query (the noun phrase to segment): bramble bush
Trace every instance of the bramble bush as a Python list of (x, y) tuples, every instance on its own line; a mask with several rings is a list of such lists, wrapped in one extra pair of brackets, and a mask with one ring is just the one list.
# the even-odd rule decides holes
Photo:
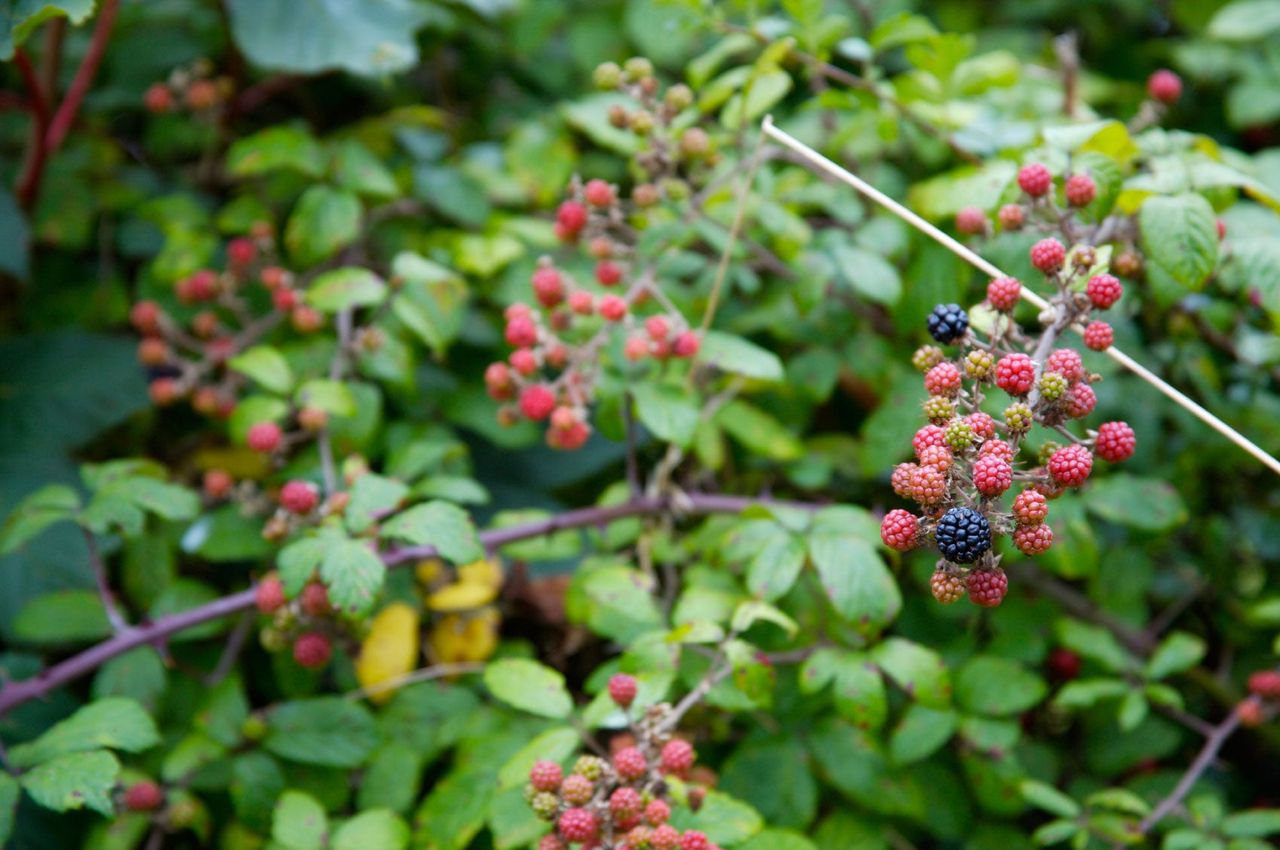
[[(15, 848), (290, 850), (877, 850), (1159, 847), (1261, 850), (1280, 836), (1278, 492), (1271, 472), (1107, 355), (1121, 349), (1275, 454), (1280, 448), (1280, 77), (1280, 0), (1144, 3), (1015, 3), (372, 0), (297, 4), (284, 0), (41, 0), (0, 11), (1, 279), (7, 335), (0, 358), (0, 843)], [(760, 132), (766, 114), (780, 129), (872, 183), (1004, 270), (994, 279)]]

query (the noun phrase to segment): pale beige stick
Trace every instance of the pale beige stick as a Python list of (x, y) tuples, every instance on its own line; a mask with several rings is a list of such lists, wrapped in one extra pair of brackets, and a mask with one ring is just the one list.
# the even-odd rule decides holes
[[(1009, 275), (934, 225), (847, 170), (775, 126), (771, 116), (766, 116), (761, 127), (765, 135), (788, 148), (814, 168), (848, 185), (924, 233), (990, 277), (1005, 277)], [(1162, 393), (1261, 462), (1280, 476), (1280, 462), (1242, 434), (1113, 345), (1105, 353), (1124, 367), (1152, 385)], [(1049, 305), (1046, 301), (1024, 285), (1021, 289), (1022, 297), (1042, 310)]]

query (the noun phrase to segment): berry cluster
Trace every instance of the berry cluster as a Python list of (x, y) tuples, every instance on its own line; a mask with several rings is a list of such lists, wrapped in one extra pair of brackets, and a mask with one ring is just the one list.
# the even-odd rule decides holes
[(1280, 672), (1273, 669), (1257, 671), (1250, 675), (1247, 682), (1249, 696), (1237, 704), (1236, 712), (1241, 724), (1247, 727), (1256, 727), (1275, 715), (1277, 707), (1280, 706)]
[[(669, 823), (671, 814), (670, 779), (688, 780), (697, 754), (688, 742), (666, 732), (670, 719), (670, 706), (657, 705), (637, 716), (630, 715), (630, 731), (614, 739), (610, 760), (588, 755), (580, 757), (566, 776), (560, 763), (537, 761), (531, 769), (525, 796), (536, 815), (554, 826), (540, 841), (537, 850), (564, 850), (572, 844), (596, 850), (719, 850), (702, 831), (680, 830)], [(608, 682), (609, 697), (626, 712), (636, 698), (637, 684), (633, 677), (618, 673)], [(696, 810), (706, 791), (701, 786), (691, 785), (685, 788), (688, 804)]]
[(261, 631), (260, 638), (263, 646), (270, 651), (280, 650), (291, 643), (293, 657), (300, 666), (315, 670), (327, 666), (332, 656), (334, 628), (337, 624), (325, 585), (314, 579), (308, 582), (294, 600), (287, 599), (284, 587), (280, 579), (275, 574), (264, 577), (255, 587), (255, 603), (260, 613), (272, 617), (272, 623)]
[[(926, 319), (927, 330), (939, 344), (959, 346), (959, 354), (951, 358), (937, 345), (923, 346), (912, 356), (928, 394), (923, 410), (929, 422), (912, 437), (916, 461), (897, 465), (890, 479), (896, 493), (919, 504), (920, 515), (901, 509), (889, 510), (881, 525), (883, 543), (902, 552), (928, 542), (943, 556), (930, 585), (935, 597), (946, 604), (967, 594), (974, 603), (988, 607), (1000, 605), (1008, 585), (992, 547), (995, 536), (1008, 533), (1018, 551), (1031, 556), (1048, 551), (1054, 536), (1046, 521), (1049, 500), (1089, 479), (1095, 457), (1119, 463), (1134, 453), (1135, 433), (1125, 422), (1106, 422), (1082, 438), (1066, 427), (1093, 412), (1097, 400), (1091, 384), (1100, 378), (1088, 372), (1077, 350), (1053, 347), (1061, 333), (1117, 303), (1124, 291), (1118, 279), (1106, 273), (1090, 274), (1094, 251), (1077, 247), (1069, 264), (1063, 243), (1048, 237), (1031, 247), (1031, 259), (1054, 289), (1039, 337), (1027, 337), (1011, 317), (1022, 294), (1022, 283), (1007, 277), (989, 282), (986, 303), (996, 312), (989, 339), (983, 341), (970, 327), (969, 315), (956, 304), (938, 305)], [(1017, 182), (1029, 198), (1042, 198), (1052, 189), (1052, 174), (1035, 163), (1021, 170)], [(1021, 464), (1024, 442), (1034, 424), (1066, 436), (1070, 444), (1044, 443), (1033, 463)], [(1094, 319), (1083, 331), (1088, 348), (1105, 348), (1111, 344), (1111, 327)], [(1092, 200), (1092, 183), (1069, 178), (1068, 195), (1078, 207)], [(1000, 501), (1017, 481), (1021, 486), (1007, 511)], [(997, 389), (1008, 397), (1000, 416), (991, 415), (1001, 407), (990, 394)]]
[(144, 105), (149, 112), (157, 115), (173, 112), (183, 106), (198, 115), (211, 115), (230, 100), (232, 85), (231, 78), (223, 76), (214, 77), (212, 65), (206, 60), (199, 60), (187, 66), (174, 69), (165, 81), (152, 84), (145, 92)]

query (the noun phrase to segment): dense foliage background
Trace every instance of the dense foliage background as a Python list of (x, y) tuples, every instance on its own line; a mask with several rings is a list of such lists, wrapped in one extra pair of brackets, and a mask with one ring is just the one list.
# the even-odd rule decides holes
[[(922, 421), (922, 380), (910, 361), (936, 302), (979, 303), (987, 282), (941, 247), (759, 140), (764, 115), (947, 229), (971, 205), (990, 219), (974, 247), (1033, 286), (1027, 249), (1041, 234), (998, 227), (996, 209), (1018, 199), (1017, 166), (1041, 160), (1059, 177), (1084, 169), (1099, 183), (1084, 220), (1122, 219), (1096, 261), (1124, 277), (1126, 295), (1111, 312), (1117, 344), (1272, 452), (1280, 446), (1280, 0), (955, 2), (455, 0), (0, 0), (0, 282), (5, 338), (0, 341), (0, 702), (0, 834), (12, 848), (532, 848), (547, 828), (525, 804), (525, 775), (536, 758), (571, 763), (583, 739), (607, 748), (624, 721), (602, 691), (619, 669), (639, 679), (641, 706), (693, 695), (679, 727), (698, 748), (697, 812), (679, 804), (674, 822), (741, 850), (1078, 847), (1263, 848), (1280, 829), (1274, 693), (1248, 696), (1247, 676), (1276, 665), (1280, 504), (1275, 475), (1098, 353), (1097, 422), (1124, 418), (1139, 435), (1135, 457), (1052, 502), (1053, 549), (1033, 559), (1005, 546), (1010, 595), (998, 609), (938, 605), (928, 591), (936, 552), (894, 553), (879, 542), (879, 516), (902, 503), (889, 481)], [(523, 301), (544, 254), (567, 276), (592, 282), (595, 250), (557, 240), (555, 207), (590, 179), (609, 181), (628, 204), (612, 230), (628, 276), (655, 287), (642, 312), (702, 334), (699, 358), (628, 360), (623, 333), (601, 335), (577, 451), (547, 446), (547, 427), (506, 411), (486, 394), (485, 367), (511, 354), (503, 309)], [(637, 124), (635, 97), (600, 84), (598, 64), (648, 59), (665, 101)], [(277, 570), (292, 601), (316, 571), (334, 605), (258, 614), (252, 583)], [(156, 302), (190, 345), (183, 359), (139, 348), (137, 303)], [(1147, 76), (1164, 66), (1182, 76), (1182, 96), (1166, 109), (1147, 98)], [(281, 484), (310, 481), (324, 501), (316, 510), (276, 510)], [(334, 660), (307, 670), (295, 660), (298, 633), (322, 634)], [(283, 449), (255, 452), (250, 428), (269, 419), (285, 429)], [(206, 268), (235, 291), (213, 304), (189, 289)], [(130, 804), (124, 791), (154, 780), (164, 795), (155, 807)], [(287, 303), (259, 283), (267, 266), (286, 276)]]

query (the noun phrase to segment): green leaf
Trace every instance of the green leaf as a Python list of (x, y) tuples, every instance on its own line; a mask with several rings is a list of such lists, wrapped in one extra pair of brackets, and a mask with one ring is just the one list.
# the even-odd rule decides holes
[(717, 414), (714, 421), (744, 447), (769, 459), (780, 461), (796, 460), (805, 454), (804, 446), (790, 431), (775, 418), (756, 407), (740, 399), (736, 399), (723, 406)]
[(312, 74), (337, 69), (364, 76), (383, 76), (408, 69), (418, 61), (415, 33), (430, 17), (427, 9), (408, 0), (362, 0), (357, 15), (347, 0), (310, 0), (303, 15), (294, 0), (229, 0), (232, 34), (238, 46), (253, 64), (263, 69), (303, 74)]
[(1185, 632), (1172, 632), (1160, 643), (1145, 666), (1145, 677), (1152, 679), (1161, 679), (1173, 674), (1185, 671), (1195, 666), (1206, 654), (1206, 645), (1203, 639)]
[(1219, 246), (1213, 209), (1205, 198), (1197, 194), (1184, 194), (1170, 197), (1151, 197), (1144, 202), (1137, 216), (1146, 269), (1155, 284), (1197, 290), (1203, 287), (1217, 262)]
[(469, 229), (482, 230), (492, 211), (484, 186), (477, 179), (453, 166), (444, 165), (422, 164), (415, 168), (413, 174), (415, 196), (425, 201), (442, 214)]
[(1080, 806), (1075, 800), (1048, 784), (1033, 779), (1024, 779), (1020, 784), (1020, 790), (1024, 799), (1036, 807), (1062, 818), (1073, 818), (1078, 816), (1082, 810)]
[(602, 566), (580, 569), (574, 574), (566, 600), (566, 612), (571, 622), (584, 623), (594, 633), (626, 644), (640, 635), (662, 627), (663, 619), (655, 599), (653, 581), (638, 570), (619, 564), (610, 564)]
[(1027, 670), (1016, 662), (1002, 657), (985, 655), (971, 658), (956, 673), (956, 701), (965, 710), (977, 714), (1005, 716), (1019, 713), (1039, 703), (1047, 693), (1048, 688), (1043, 679)]
[(1142, 691), (1134, 689), (1125, 694), (1121, 701), (1117, 717), (1117, 721), (1121, 729), (1125, 731), (1130, 731), (1136, 728), (1146, 717), (1149, 709), (1149, 705)]
[(306, 293), (306, 302), (319, 310), (329, 313), (337, 313), (346, 309), (377, 304), (383, 300), (387, 291), (385, 283), (378, 275), (366, 269), (355, 267), (343, 267), (326, 272), (318, 276)]
[(280, 797), (275, 806), (271, 831), (272, 839), (288, 850), (323, 850), (326, 844), (328, 823), (324, 808), (315, 798), (301, 791), (287, 790)]
[(362, 532), (375, 522), (377, 517), (388, 513), (398, 506), (408, 493), (408, 486), (397, 480), (372, 473), (366, 473), (357, 478), (350, 491), (350, 498), (345, 514), (347, 525), (350, 531), (357, 534)]
[(1112, 673), (1125, 673), (1137, 670), (1138, 662), (1128, 651), (1123, 648), (1113, 634), (1104, 628), (1069, 619), (1063, 617), (1054, 626), (1059, 641), (1063, 646), (1099, 663)]
[(238, 177), (255, 176), (281, 170), (293, 170), (310, 177), (319, 177), (324, 167), (324, 159), (321, 147), (312, 135), (303, 128), (288, 126), (275, 126), (235, 141), (228, 150), (226, 166), (229, 173)]
[(978, 167), (964, 167), (913, 185), (907, 194), (907, 205), (923, 216), (936, 221), (951, 219), (961, 208), (975, 206), (983, 210), (993, 209), (1000, 201), (1003, 194), (1014, 178), (1017, 168), (1014, 163), (1004, 160), (995, 160)]
[(804, 565), (805, 552), (803, 539), (772, 520), (754, 520), (741, 525), (730, 539), (725, 555), (734, 560), (748, 558), (746, 583), (752, 593), (766, 600), (776, 599), (787, 593), (795, 583)]
[(49, 484), (30, 494), (10, 513), (0, 531), (0, 555), (10, 554), (38, 535), (47, 527), (62, 520), (72, 519), (80, 506), (79, 496), (73, 488), (60, 484)]
[(777, 736), (771, 739), (747, 742), (736, 748), (721, 768), (718, 788), (756, 808), (767, 823), (800, 829), (808, 827), (818, 806), (819, 787), (813, 773), (808, 755), (798, 740)]
[(695, 396), (679, 387), (668, 384), (640, 383), (632, 388), (638, 418), (658, 439), (687, 448), (692, 441), (699, 419), (699, 411)]
[(889, 678), (919, 704), (931, 708), (942, 709), (950, 707), (952, 687), (949, 673), (942, 659), (933, 651), (921, 645), (902, 638), (892, 637), (881, 642), (872, 649), (870, 656)]
[(752, 807), (724, 793), (713, 790), (708, 791), (698, 812), (694, 813), (683, 807), (676, 808), (671, 819), (672, 825), (683, 831), (693, 829), (704, 832), (711, 841), (724, 845), (735, 845), (757, 834), (763, 826), (763, 821), (759, 813)]
[(11, 775), (6, 772), (0, 772), (0, 846), (6, 846), (12, 834), (16, 819), (16, 808), (21, 791), (18, 781)]
[(782, 70), (773, 70), (762, 73), (753, 73), (746, 83), (742, 92), (734, 94), (727, 102), (721, 112), (721, 122), (724, 127), (731, 129), (737, 129), (754, 122), (784, 97), (791, 89), (793, 82), (790, 74)]
[(330, 600), (336, 608), (354, 615), (367, 614), (376, 600), (385, 580), (386, 566), (365, 540), (336, 540), (326, 549), (319, 567), (321, 579), (328, 588)]
[(43, 763), (23, 774), (20, 781), (24, 790), (40, 805), (56, 811), (78, 810), (87, 807), (107, 817), (114, 815), (114, 805), (111, 797), (120, 769), (119, 760), (107, 750), (92, 750), (85, 752), (75, 752), (59, 756)]
[(398, 197), (400, 191), (393, 176), (382, 163), (367, 147), (355, 140), (347, 140), (338, 144), (334, 153), (332, 165), (334, 180), (340, 187), (371, 197), (385, 199)]
[(566, 718), (573, 709), (573, 701), (565, 685), (564, 677), (558, 672), (544, 665), (529, 659), (510, 658), (491, 662), (486, 666), (483, 677), (486, 686), (494, 697), (521, 710), (541, 716), (557, 719)]
[(615, 93), (599, 93), (571, 102), (562, 104), (559, 109), (565, 121), (575, 129), (584, 134), (596, 144), (617, 154), (628, 156), (638, 151), (642, 141), (633, 133), (628, 130), (613, 127), (609, 120), (610, 109), (616, 105), (629, 109), (634, 108), (634, 101), (623, 95)]
[(860, 729), (877, 729), (884, 724), (888, 709), (884, 684), (879, 672), (865, 653), (843, 652), (835, 669), (834, 700), (837, 713), (852, 722)]
[(900, 590), (876, 549), (863, 539), (848, 533), (833, 533), (824, 529), (809, 536), (809, 554), (819, 574), (824, 589), (836, 612), (844, 619), (854, 623), (864, 630), (876, 630), (893, 621), (901, 610), (902, 600)]
[(334, 696), (288, 702), (273, 710), (268, 716), (268, 732), (263, 744), (267, 750), (283, 758), (302, 763), (342, 768), (360, 767), (378, 744), (374, 718), (363, 704)]
[(1280, 833), (1280, 809), (1256, 809), (1232, 813), (1223, 820), (1221, 827), (1222, 832), (1229, 837), (1238, 838), (1260, 837)]
[(1188, 516), (1185, 505), (1178, 491), (1166, 481), (1123, 474), (1103, 478), (1092, 486), (1086, 505), (1090, 511), (1103, 518), (1119, 524), (1151, 532), (1166, 531), (1185, 523)]
[[(362, 209), (358, 196), (348, 191), (335, 189), (324, 185), (313, 185), (302, 194), (290, 215), (285, 228), (284, 241), (293, 260), (303, 266), (310, 266), (326, 260), (354, 241), (359, 234)], [(326, 309), (313, 302), (319, 309)]]
[(902, 293), (902, 282), (897, 269), (879, 255), (867, 250), (847, 244), (838, 244), (831, 250), (838, 269), (840, 278), (857, 293), (875, 303), (891, 306), (897, 303)]
[(392, 310), (400, 320), (437, 354), (443, 353), (451, 342), (461, 333), (467, 312), (468, 289), (464, 280), (450, 269), (412, 252), (399, 252), (392, 261), (392, 275), (401, 282), (401, 288), (392, 304)]
[(577, 730), (568, 726), (560, 726), (548, 730), (538, 735), (508, 759), (499, 772), (498, 779), (500, 789), (520, 788), (528, 781), (529, 771), (536, 761), (544, 760), (562, 763), (576, 752), (581, 743), (581, 738)]
[(1125, 681), (1118, 679), (1100, 678), (1082, 679), (1067, 683), (1057, 694), (1054, 699), (1054, 705), (1063, 708), (1088, 708), (1100, 701), (1118, 698), (1128, 692), (1129, 686)]
[(18, 640), (38, 644), (51, 644), (70, 643), (102, 639), (113, 633), (100, 598), (96, 592), (88, 590), (67, 590), (40, 595), (24, 605), (12, 623), (13, 634)]
[(407, 824), (392, 812), (383, 808), (363, 812), (348, 820), (335, 830), (330, 846), (332, 850), (404, 850), (410, 838), (410, 832)]
[(265, 345), (256, 345), (231, 358), (227, 363), (230, 368), (253, 380), (266, 389), (281, 394), (288, 394), (294, 383), (294, 376), (288, 363), (280, 352), (273, 347)]
[(1266, 38), (1273, 32), (1280, 29), (1280, 3), (1275, 0), (1238, 0), (1219, 9), (1208, 25), (1207, 34), (1210, 38), (1231, 42), (1243, 42), (1258, 41)]
[(65, 17), (73, 24), (83, 24), (94, 12), (94, 0), (5, 0), (0, 6), (0, 61), (7, 61), (13, 58), (14, 52), (37, 27), (45, 21), (58, 17)]
[(895, 47), (927, 39), (937, 34), (935, 27), (923, 16), (902, 12), (879, 23), (872, 32), (868, 40), (878, 53)]
[(770, 828), (758, 833), (744, 844), (739, 845), (739, 850), (818, 850), (817, 846), (807, 838), (794, 831)]
[(456, 564), (465, 564), (484, 558), (484, 552), (468, 513), (455, 505), (441, 501), (431, 501), (408, 509), (386, 521), (381, 529), (384, 538), (401, 540), (414, 545), (432, 545), (442, 557)]
[(708, 330), (703, 337), (698, 356), (701, 361), (712, 365), (724, 372), (767, 381), (781, 381), (784, 376), (783, 364), (776, 354), (743, 338), (714, 330)]
[(483, 828), (495, 788), (494, 776), (489, 770), (473, 769), (454, 769), (434, 786), (417, 811), (415, 821), (418, 826), (418, 841), (432, 850), (462, 850), (470, 845), (473, 837)]
[(757, 622), (763, 621), (771, 623), (780, 627), (791, 637), (795, 636), (799, 628), (798, 624), (777, 607), (761, 600), (748, 600), (741, 603), (734, 609), (730, 622), (730, 628), (734, 631), (740, 633), (744, 632)]
[(89, 750), (108, 748), (138, 753), (155, 745), (160, 741), (154, 722), (138, 702), (123, 697), (110, 697), (93, 702), (51, 728), (34, 741), (14, 747), (10, 754), (10, 761), (19, 768), (26, 768), (59, 756)]
[(300, 386), (294, 395), (294, 403), (300, 407), (311, 407), (320, 409), (331, 415), (341, 417), (352, 417), (358, 412), (355, 398), (349, 386), (345, 382), (326, 379), (313, 379), (307, 381)]
[(199, 497), (188, 488), (147, 476), (135, 476), (115, 480), (103, 487), (97, 495), (104, 498), (120, 498), (143, 510), (169, 520), (184, 520), (193, 518), (199, 513), (200, 505)]
[(954, 711), (932, 709), (915, 702), (908, 707), (895, 727), (890, 738), (890, 756), (895, 764), (904, 765), (920, 761), (932, 755), (952, 737), (958, 727), (958, 716)]

